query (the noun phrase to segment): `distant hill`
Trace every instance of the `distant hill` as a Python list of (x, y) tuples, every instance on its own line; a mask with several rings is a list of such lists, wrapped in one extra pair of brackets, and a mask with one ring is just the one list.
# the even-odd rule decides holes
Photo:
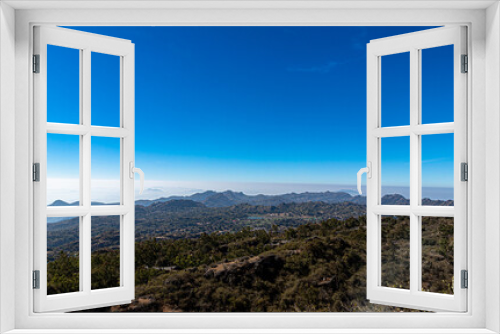
[[(155, 204), (172, 202), (176, 202), (172, 205), (160, 206), (157, 207), (156, 211), (172, 212), (180, 212), (203, 208), (226, 208), (241, 204), (245, 204), (263, 206), (276, 206), (282, 204), (297, 203), (320, 202), (331, 204), (347, 202), (360, 205), (366, 205), (366, 196), (352, 195), (346, 191), (353, 192), (349, 190), (336, 192), (319, 192), (291, 193), (279, 195), (247, 195), (242, 192), (236, 192), (228, 190), (223, 192), (216, 192), (211, 190), (187, 196), (172, 196), (165, 198), (161, 198), (154, 200), (136, 200), (136, 206), (148, 207)], [(382, 196), (382, 205), (409, 205), (409, 199), (406, 198), (399, 194), (390, 194)], [(453, 206), (453, 200), (432, 200), (425, 197), (422, 201), (422, 205), (437, 206)], [(69, 203), (62, 200), (57, 200), (48, 206), (76, 206), (80, 202), (73, 202)], [(48, 224), (62, 221), (68, 219), (65, 217), (52, 217), (47, 219)], [(119, 203), (92, 202), (92, 205), (115, 205)], [(196, 205), (190, 202), (200, 203), (202, 205)], [(141, 212), (142, 209), (135, 209)]]
[(382, 202), (381, 200), (382, 205), (409, 205), (410, 203), (409, 199), (406, 198), (399, 194), (389, 194), (382, 197)]
[(264, 205), (278, 205), (284, 203), (324, 202), (327, 203), (340, 203), (346, 201), (361, 204), (365, 204), (365, 197), (361, 196), (352, 196), (345, 192), (331, 192), (311, 193), (307, 192), (298, 194), (293, 193), (278, 195), (247, 195), (241, 192), (236, 192), (228, 190), (223, 192), (206, 191), (202, 193), (198, 193), (188, 196), (173, 196), (165, 198), (161, 198), (154, 200), (140, 200), (136, 201), (136, 205), (148, 206), (158, 202), (166, 202), (174, 200), (185, 199), (203, 203), (206, 207), (227, 207), (239, 204)]
[[(410, 200), (406, 198), (399, 194), (389, 194), (382, 197), (382, 205), (408, 205), (410, 204)], [(455, 201), (451, 200), (445, 200), (447, 201), (439, 200), (432, 200), (428, 198), (424, 198), (423, 200), (422, 198), (422, 205), (425, 206), (453, 206)]]
[[(228, 190), (223, 192), (208, 191), (187, 196), (174, 196), (152, 200), (140, 200), (136, 201), (136, 205), (148, 206), (160, 202), (165, 202), (183, 199), (202, 203), (207, 207), (227, 207), (240, 204), (261, 205), (271, 206), (286, 203), (300, 203), (313, 202), (336, 203), (349, 202), (362, 205), (366, 205), (366, 196), (352, 195), (346, 191), (332, 192), (328, 191), (315, 193), (311, 192), (299, 193), (291, 193), (279, 195), (247, 195), (241, 192), (236, 192)], [(409, 199), (406, 198), (399, 194), (388, 194), (383, 196), (382, 200), (382, 204), (387, 205), (409, 205)], [(433, 200), (426, 198), (422, 200), (422, 205), (447, 206), (453, 206), (453, 200), (441, 201), (443, 200)]]
[[(352, 196), (346, 193), (318, 193), (288, 194), (277, 196), (267, 196), (263, 195), (251, 196), (236, 192), (227, 191), (222, 193), (208, 192), (197, 194), (179, 199), (171, 199), (160, 201), (148, 201), (147, 206), (136, 204), (135, 215), (136, 241), (154, 237), (169, 239), (197, 238), (203, 233), (225, 233), (236, 232), (248, 227), (252, 229), (263, 229), (268, 230), (274, 226), (281, 228), (297, 227), (306, 223), (326, 220), (331, 218), (342, 220), (352, 217), (360, 217), (366, 213), (365, 197), (359, 196)], [(78, 238), (78, 219), (56, 218), (58, 221), (49, 221), (48, 232), (49, 236), (48, 241), (49, 249), (56, 249), (62, 247), (61, 240), (66, 240), (68, 249), (73, 249)], [(112, 217), (93, 218), (92, 227), (92, 233), (109, 233)], [(383, 205), (409, 205), (409, 200), (398, 194), (392, 194), (383, 196), (382, 201)], [(446, 206), (453, 205), (453, 201), (436, 201), (425, 199), (422, 205)], [(242, 202), (251, 200), (252, 204)], [(194, 198), (198, 201), (186, 198)], [(107, 243), (101, 242), (102, 246)], [(60, 201), (55, 203), (65, 203)]]
[(173, 200), (166, 202), (161, 202), (155, 203), (149, 206), (148, 209), (149, 212), (167, 212), (171, 213), (176, 212), (183, 212), (190, 211), (197, 208), (206, 208), (206, 206), (202, 203), (191, 200), (181, 199), (177, 200)]
[[(135, 233), (136, 241), (152, 238), (173, 239), (197, 238), (204, 233), (212, 233), (223, 234), (240, 231), (245, 228), (270, 230), (274, 226), (284, 229), (299, 226), (309, 222), (316, 222), (332, 218), (343, 219), (365, 215), (365, 206), (349, 202), (335, 203), (314, 202), (298, 203), (284, 203), (274, 206), (240, 204), (228, 207), (207, 207), (202, 203), (190, 200), (183, 199), (155, 203), (146, 207), (137, 205), (135, 211)], [(79, 230), (79, 218), (67, 219), (47, 225), (47, 247), (51, 254), (56, 254), (61, 250), (74, 252), (78, 250)], [(92, 217), (92, 249), (97, 250), (103, 247), (114, 247), (113, 241), (119, 236), (119, 222), (116, 215)]]

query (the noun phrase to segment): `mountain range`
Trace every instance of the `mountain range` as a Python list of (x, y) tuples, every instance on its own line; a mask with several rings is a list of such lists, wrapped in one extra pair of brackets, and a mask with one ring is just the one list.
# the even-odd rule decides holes
[[(153, 200), (137, 200), (135, 205), (149, 206), (155, 203), (167, 202), (177, 200), (189, 200), (201, 203), (207, 207), (227, 207), (240, 204), (260, 205), (269, 206), (291, 203), (320, 202), (329, 203), (336, 203), (349, 202), (362, 205), (366, 205), (366, 196), (352, 195), (344, 191), (336, 192), (316, 192), (294, 193), (275, 195), (247, 195), (242, 192), (236, 192), (229, 190), (222, 192), (217, 192), (209, 190), (201, 193), (197, 193), (187, 196), (176, 196), (164, 197)], [(390, 194), (382, 196), (382, 205), (408, 205), (410, 200), (399, 194)], [(453, 206), (453, 200), (435, 200), (424, 198), (421, 205), (446, 206)], [(76, 206), (80, 202), (74, 202), (70, 203), (60, 200), (56, 200), (49, 206)], [(93, 205), (118, 204), (114, 203), (92, 202)]]
[[(344, 191), (336, 192), (316, 192), (292, 193), (277, 195), (247, 195), (242, 192), (236, 192), (229, 190), (222, 192), (217, 192), (209, 190), (201, 193), (197, 193), (187, 196), (175, 196), (165, 197), (153, 200), (136, 200), (136, 207), (139, 206), (147, 207), (157, 203), (162, 203), (171, 202), (172, 209), (184, 205), (190, 201), (203, 204), (197, 208), (203, 207), (210, 208), (224, 208), (242, 204), (265, 206), (274, 206), (282, 204), (316, 202), (321, 202), (329, 204), (343, 203), (344, 202), (361, 205), (366, 205), (366, 196), (352, 195)], [(382, 205), (409, 205), (409, 199), (399, 194), (390, 194), (382, 196)], [(422, 205), (443, 206), (453, 206), (453, 200), (432, 200), (425, 197), (422, 201)], [(78, 201), (69, 203), (62, 200), (57, 200), (48, 206), (76, 206), (80, 203)], [(69, 219), (66, 217), (50, 217), (46, 219), (48, 223), (53, 223)], [(92, 202), (92, 205), (115, 205), (119, 203)]]
[(148, 206), (154, 203), (161, 202), (167, 202), (173, 200), (186, 199), (202, 203), (208, 207), (226, 207), (240, 204), (261, 205), (265, 205), (269, 206), (287, 203), (322, 202), (329, 203), (352, 202), (358, 204), (365, 204), (365, 196), (352, 196), (345, 192), (328, 192), (312, 193), (308, 192), (302, 193), (292, 193), (277, 195), (247, 195), (241, 192), (236, 192), (228, 190), (223, 192), (207, 191), (202, 193), (198, 193), (188, 196), (173, 196), (165, 198), (161, 198), (154, 200), (140, 200), (136, 201), (136, 205)]

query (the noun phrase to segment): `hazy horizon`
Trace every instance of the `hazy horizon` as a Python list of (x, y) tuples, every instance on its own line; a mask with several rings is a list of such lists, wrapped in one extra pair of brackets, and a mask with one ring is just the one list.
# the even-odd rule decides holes
[[(138, 194), (139, 184), (136, 180), (136, 200), (155, 200), (163, 197), (178, 196), (187, 196), (208, 191), (222, 192), (226, 191), (241, 192), (247, 195), (278, 195), (291, 193), (320, 192), (337, 192), (342, 191), (354, 196), (358, 194), (356, 185), (340, 184), (300, 183), (245, 182), (169, 181), (146, 181), (143, 195)], [(69, 203), (79, 201), (78, 185), (79, 181), (75, 179), (53, 179), (49, 183), (53, 188), (48, 188), (47, 197), (47, 204), (51, 204), (56, 200), (62, 200)], [(92, 201), (108, 203), (119, 201), (119, 182), (112, 180), (94, 180), (92, 189), (93, 195)], [(441, 187), (424, 187), (427, 198), (435, 200), (453, 200), (453, 188)], [(399, 194), (409, 199), (409, 188), (397, 186), (382, 187), (382, 195), (393, 194)], [(363, 184), (362, 188), (364, 197), (366, 188)]]

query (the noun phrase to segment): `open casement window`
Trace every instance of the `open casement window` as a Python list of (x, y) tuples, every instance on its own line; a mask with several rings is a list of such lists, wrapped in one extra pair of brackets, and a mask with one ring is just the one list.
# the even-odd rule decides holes
[[(467, 158), (466, 118), (467, 98), (466, 28), (457, 26), (432, 29), (371, 41), (367, 46), (367, 290), (367, 297), (372, 303), (435, 311), (466, 311), (467, 289), (462, 284), (462, 276), (466, 276), (467, 264), (467, 183), (465, 178)], [(437, 205), (426, 200), (426, 170), (430, 152), (449, 152), (449, 169), (442, 173), (442, 179), (449, 178), (454, 202)], [(409, 203), (383, 203), (383, 187), (391, 185), (385, 181), (406, 169), (409, 189)], [(444, 257), (451, 265), (447, 283), (441, 285), (442, 270), (435, 261)], [(391, 166), (391, 150), (397, 155), (406, 155), (407, 163), (401, 163), (399, 167)], [(450, 110), (448, 118), (443, 118), (443, 108)], [(449, 80), (444, 80), (440, 71), (448, 71), (444, 74)], [(448, 101), (440, 101), (447, 96)], [(435, 231), (430, 236), (429, 230)]]
[[(34, 28), (33, 78), (34, 82), (34, 272), (34, 312), (67, 311), (128, 303), (134, 298), (134, 173), (138, 170), (134, 166), (134, 45), (130, 41), (60, 28), (40, 26)], [(116, 157), (116, 164), (108, 167), (115, 170), (117, 194), (115, 203), (95, 203), (92, 195), (94, 161), (112, 155)], [(48, 206), (47, 199), (48, 183), (52, 182), (48, 174), (58, 176), (73, 175), (75, 182), (67, 181), (67, 188), (75, 187), (78, 200), (70, 204), (61, 201)], [(57, 240), (57, 233), (51, 233), (51, 223), (64, 221), (63, 227), (72, 230), (73, 240)], [(106, 266), (110, 272), (111, 281), (92, 275), (94, 265)], [(90, 69), (103, 59), (104, 63), (99, 69), (115, 68), (115, 79)], [(103, 141), (114, 142), (114, 151), (101, 149), (101, 155), (94, 155), (95, 148)], [(94, 226), (105, 230), (109, 240), (95, 240)], [(110, 251), (119, 252), (119, 263), (109, 261), (105, 254)], [(53, 259), (63, 256), (58, 268), (52, 268)], [(53, 143), (58, 143), (59, 152), (55, 160)], [(51, 117), (57, 107), (62, 118)], [(104, 113), (112, 113), (115, 119), (110, 123), (111, 117)], [(57, 248), (62, 243), (66, 244), (67, 249)], [(91, 94), (101, 97), (91, 101)], [(94, 258), (94, 253), (102, 253), (100, 258)], [(114, 103), (106, 103), (105, 99), (114, 99)]]

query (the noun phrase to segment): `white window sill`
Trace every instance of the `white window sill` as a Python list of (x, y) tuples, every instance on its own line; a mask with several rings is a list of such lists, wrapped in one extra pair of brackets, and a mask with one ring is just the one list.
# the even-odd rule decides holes
[(198, 329), (137, 329), (123, 330), (113, 329), (99, 330), (95, 329), (91, 330), (77, 329), (56, 329), (52, 330), (48, 329), (41, 330), (33, 329), (20, 329), (6, 332), (5, 334), (234, 334), (326, 334), (382, 334), (380, 333), (388, 334), (479, 334), (496, 333), (486, 329), (208, 329), (204, 330)]

